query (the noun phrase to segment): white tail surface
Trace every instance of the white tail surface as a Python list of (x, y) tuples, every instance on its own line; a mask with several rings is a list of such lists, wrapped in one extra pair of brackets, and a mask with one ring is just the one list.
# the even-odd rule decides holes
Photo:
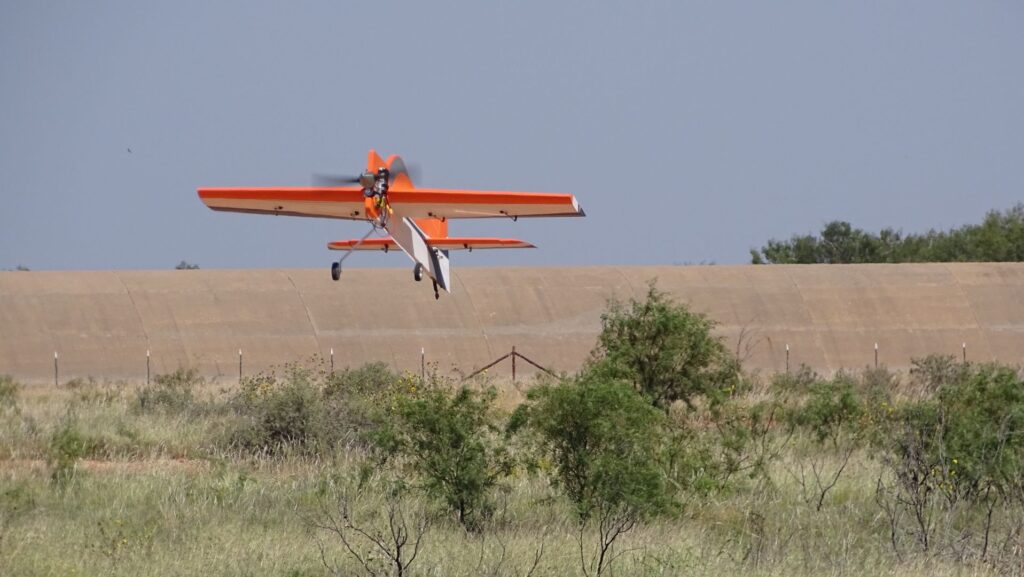
[(411, 218), (403, 218), (400, 224), (392, 222), (388, 224), (387, 229), (394, 241), (413, 261), (422, 265), (424, 270), (437, 284), (441, 288), (450, 293), (451, 289), (450, 274), (450, 262), (447, 255), (447, 251), (431, 248), (428, 244), (429, 238)]

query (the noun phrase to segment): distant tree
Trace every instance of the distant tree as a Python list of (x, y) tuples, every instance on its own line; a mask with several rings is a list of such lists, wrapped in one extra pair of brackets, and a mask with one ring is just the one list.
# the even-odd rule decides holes
[(182, 259), (175, 268), (177, 270), (196, 270), (200, 268), (197, 264), (190, 263)]
[(31, 270), (26, 266), (25, 265), (20, 264), (13, 270), (18, 271), (26, 272)]
[(933, 262), (1024, 262), (1024, 203), (1002, 212), (990, 211), (980, 225), (968, 225), (947, 231), (930, 230), (926, 233), (905, 235), (888, 227), (876, 235), (853, 227), (846, 221), (833, 221), (826, 224), (819, 235), (795, 235), (788, 241), (771, 240), (759, 250), (751, 249), (751, 263), (756, 264), (818, 264)]

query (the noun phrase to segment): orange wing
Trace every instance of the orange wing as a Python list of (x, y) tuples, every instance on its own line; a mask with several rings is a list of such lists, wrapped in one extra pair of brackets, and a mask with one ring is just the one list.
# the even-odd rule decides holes
[(363, 190), (357, 187), (316, 188), (292, 187), (290, 188), (203, 188), (198, 190), (199, 198), (213, 210), (234, 212), (365, 220)]
[[(430, 189), (393, 189), (388, 194), (389, 202), (396, 215), (401, 217), (446, 219), (467, 218), (562, 216), (586, 216), (573, 194)], [(213, 210), (249, 213), (366, 220), (362, 190), (358, 187), (317, 188), (304, 187), (281, 188), (203, 188), (198, 190), (201, 200)]]
[(396, 214), (404, 217), (449, 219), (464, 218), (566, 216), (586, 216), (573, 194), (434, 189), (416, 188), (412, 189), (392, 189), (388, 195), (389, 201)]
[[(533, 244), (517, 239), (511, 239), (476, 237), (452, 237), (448, 238), (432, 238), (427, 240), (428, 246), (444, 250), (465, 250), (511, 248), (536, 248)], [(332, 241), (328, 245), (329, 250), (382, 250), (386, 252), (399, 248), (392, 238), (388, 237), (363, 240), (362, 244), (357, 240)]]

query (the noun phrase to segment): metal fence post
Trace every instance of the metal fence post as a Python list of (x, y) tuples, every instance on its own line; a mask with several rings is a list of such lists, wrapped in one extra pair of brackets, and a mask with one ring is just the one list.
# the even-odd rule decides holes
[(425, 347), (421, 347), (421, 382), (425, 382)]
[(239, 356), (239, 383), (241, 383), (242, 378), (243, 364), (242, 349), (240, 348), (238, 352)]
[(874, 366), (877, 370), (878, 366), (878, 359), (879, 349), (878, 344), (876, 341), (874, 344)]
[(330, 374), (333, 378), (335, 368), (334, 359), (334, 351), (333, 346), (330, 350)]
[(55, 387), (58, 386), (59, 382), (58, 355), (58, 353), (55, 349), (54, 354), (54, 379)]
[(150, 383), (151, 366), (150, 357), (150, 351), (151, 350), (147, 349), (146, 354), (146, 384), (149, 385)]
[(787, 343), (785, 346), (785, 350), (786, 354), (785, 359), (785, 367), (787, 375), (790, 371), (790, 345)]

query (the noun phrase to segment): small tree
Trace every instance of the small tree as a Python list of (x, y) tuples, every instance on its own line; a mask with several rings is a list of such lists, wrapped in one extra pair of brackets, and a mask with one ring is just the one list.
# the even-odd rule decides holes
[[(633, 529), (642, 518), (660, 513), (672, 506), (657, 459), (665, 416), (627, 384), (591, 374), (577, 380), (539, 387), (530, 391), (528, 403), (516, 410), (510, 424), (510, 431), (529, 430), (540, 454), (554, 464), (553, 484), (573, 502), (580, 523), (579, 536), (582, 569), (586, 574), (601, 575), (615, 559), (610, 554), (612, 545), (619, 537)], [(589, 555), (584, 542), (588, 526), (596, 527), (596, 542)]]
[(685, 305), (674, 302), (669, 295), (657, 289), (652, 281), (644, 301), (630, 300), (627, 306), (613, 299), (602, 317), (602, 328), (588, 370), (609, 379), (623, 379), (649, 398), (654, 405), (665, 408), (675, 401), (683, 401), (690, 407), (698, 395), (715, 397), (738, 377), (738, 366), (722, 342), (711, 334), (715, 323), (703, 315), (691, 312)]
[(175, 267), (176, 270), (196, 270), (200, 268), (197, 264), (190, 263), (182, 259)]
[(430, 390), (421, 395), (399, 398), (391, 422), (378, 430), (374, 436), (377, 448), (385, 458), (397, 457), (422, 479), (427, 492), (443, 501), (465, 528), (474, 530), (491, 511), (490, 492), (511, 471), (512, 462), (497, 435), (491, 408), (496, 395), (493, 390), (480, 394), (463, 387), (454, 393), (439, 389)]
[[(403, 497), (405, 490), (401, 484), (389, 483), (383, 509), (376, 507), (359, 506), (360, 502), (343, 492), (333, 503), (326, 495), (317, 499), (317, 511), (306, 519), (306, 524), (316, 531), (337, 538), (342, 544), (348, 555), (357, 562), (370, 577), (403, 577), (411, 573), (410, 568), (417, 558), (425, 538), (431, 527), (431, 519), (423, 510)], [(329, 558), (327, 546), (318, 533), (318, 544), (322, 564), (330, 575), (343, 575), (343, 568)]]
[(794, 464), (794, 477), (801, 488), (802, 496), (820, 512), (828, 493), (835, 487), (865, 435), (864, 417), (867, 413), (862, 396), (857, 389), (854, 377), (841, 372), (830, 380), (822, 379), (812, 383), (807, 390), (807, 398), (789, 414), (790, 425), (809, 431), (817, 447), (807, 458)]

